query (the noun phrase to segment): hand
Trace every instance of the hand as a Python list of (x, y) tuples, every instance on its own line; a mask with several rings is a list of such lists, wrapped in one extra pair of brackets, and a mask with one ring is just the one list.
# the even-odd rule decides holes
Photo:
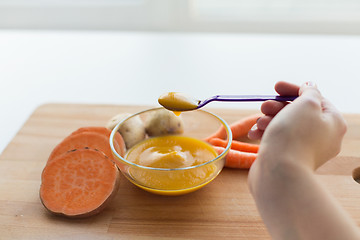
[(249, 138), (261, 139), (260, 149), (256, 161), (252, 164), (248, 176), (249, 187), (261, 216), (271, 235), (274, 239), (360, 239), (360, 232), (358, 226), (325, 189), (312, 171), (340, 152), (341, 141), (346, 131), (346, 125), (342, 116), (329, 101), (323, 98), (316, 86), (310, 83), (305, 84), (300, 87), (286, 82), (280, 82), (275, 85), (275, 90), (281, 95), (296, 95), (300, 96), (291, 103), (268, 101), (262, 104), (261, 111), (265, 114), (257, 122), (255, 126), (249, 133)]
[(278, 82), (275, 86), (275, 90), (281, 95), (299, 95), (299, 97), (291, 103), (287, 103), (274, 101), (267, 101), (262, 104), (261, 109), (264, 116), (260, 118), (257, 123), (249, 133), (249, 137), (253, 139), (261, 139), (261, 145), (259, 155), (264, 154), (277, 153), (295, 155), (299, 156), (313, 168), (317, 168), (325, 162), (339, 153), (342, 139), (346, 131), (346, 124), (340, 112), (327, 100), (322, 96), (316, 86), (310, 83), (303, 84), (301, 87), (285, 82)]

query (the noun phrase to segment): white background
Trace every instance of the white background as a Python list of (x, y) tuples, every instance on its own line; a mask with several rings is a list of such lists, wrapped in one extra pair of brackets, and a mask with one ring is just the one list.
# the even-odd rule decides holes
[[(304, 25), (293, 25), (285, 19), (270, 27), (263, 22), (244, 24), (244, 19), (236, 18), (234, 1), (224, 1), (230, 4), (227, 13), (220, 1), (208, 1), (214, 5), (210, 5), (203, 1), (194, 1), (195, 5), (165, 4), (161, 1), (153, 1), (160, 5), (148, 6), (149, 1), (135, 1), (142, 4), (139, 11), (133, 10), (133, 21), (119, 18), (115, 24), (110, 26), (108, 22), (96, 25), (96, 17), (102, 22), (100, 16), (89, 15), (93, 20), (90, 25), (83, 16), (82, 20), (61, 15), (50, 21), (52, 15), (47, 12), (48, 22), (32, 16), (29, 11), (20, 11), (22, 4), (27, 3), (27, 7), (42, 7), (41, 3), (47, 1), (39, 1), (34, 5), (28, 4), (32, 1), (10, 1), (0, 0), (0, 69), (0, 153), (4, 149), (31, 114), (39, 105), (54, 102), (68, 103), (121, 104), (136, 104), (157, 105), (157, 96), (168, 91), (180, 91), (201, 99), (218, 94), (274, 94), (273, 86), (279, 79), (300, 84), (306, 81), (315, 81), (323, 93), (328, 98), (344, 113), (360, 113), (358, 95), (360, 84), (360, 35), (352, 28), (358, 23), (353, 14), (346, 17), (337, 16), (333, 19), (323, 19), (323, 24), (305, 14), (301, 15)], [(258, 108), (260, 103), (212, 103), (211, 107), (242, 108)], [(181, 18), (183, 22), (174, 18), (170, 13), (175, 13), (193, 18)], [(5, 15), (6, 10), (10, 10), (20, 15)], [(156, 13), (161, 13), (162, 7), (169, 11), (156, 17)], [(300, 26), (308, 26), (313, 21), (315, 27), (306, 29)], [(255, 15), (262, 8), (251, 8)], [(124, 11), (129, 10), (132, 6), (127, 6)], [(339, 24), (329, 24), (336, 20)], [(284, 8), (275, 8), (275, 12)], [(254, 31), (248, 31), (250, 25)], [(351, 0), (345, 2), (355, 4)], [(221, 26), (229, 26), (225, 30)], [(213, 9), (223, 9), (218, 12)], [(89, 2), (84, 0), (79, 3)], [(323, 17), (328, 16), (323, 12)], [(184, 10), (188, 6), (188, 11)]]
[[(236, 34), (196, 34), (174, 33), (106, 32), (0, 31), (0, 105), (1, 109), (0, 128), (0, 149), (5, 147), (31, 113), (41, 104), (52, 102), (80, 103), (138, 104), (157, 105), (157, 96), (168, 91), (178, 91), (187, 93), (199, 99), (218, 94), (274, 94), (273, 86), (277, 80), (284, 80), (300, 84), (305, 81), (314, 81), (328, 98), (344, 113), (360, 113), (358, 94), (360, 83), (360, 37), (350, 36), (258, 35)], [(258, 108), (258, 103), (219, 103), (211, 106), (239, 108)]]

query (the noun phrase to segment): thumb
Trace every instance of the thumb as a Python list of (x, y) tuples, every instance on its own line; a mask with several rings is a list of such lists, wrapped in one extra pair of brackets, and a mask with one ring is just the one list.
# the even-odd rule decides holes
[(302, 84), (300, 88), (299, 89), (299, 96), (305, 96), (317, 101), (320, 105), (323, 112), (335, 112), (337, 111), (333, 105), (327, 100), (323, 97), (318, 89), (316, 84), (312, 82), (307, 82), (303, 84)]
[(317, 87), (313, 82), (306, 82), (300, 86), (299, 93), (299, 102), (306, 103), (316, 107), (316, 108), (321, 109), (321, 105), (322, 103), (323, 97)]
[(310, 81), (301, 85), (299, 89), (299, 96), (306, 95), (310, 95), (320, 100), (323, 98), (319, 90), (318, 89), (316, 84)]
[(346, 123), (342, 115), (338, 109), (328, 100), (323, 97), (317, 87), (313, 82), (306, 82), (300, 87), (299, 91), (299, 95), (302, 98), (303, 102), (307, 100), (311, 100), (306, 102), (310, 103), (309, 102), (315, 103), (310, 105), (316, 105), (316, 109), (320, 110), (320, 112), (327, 121), (331, 121), (335, 124), (335, 128), (340, 130), (343, 134), (346, 132)]

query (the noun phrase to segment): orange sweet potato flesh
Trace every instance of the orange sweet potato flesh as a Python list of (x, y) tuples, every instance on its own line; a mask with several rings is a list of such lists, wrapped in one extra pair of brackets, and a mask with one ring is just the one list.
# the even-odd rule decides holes
[(64, 154), (59, 155), (46, 165), (42, 173), (41, 179), (40, 196), (41, 201), (47, 210), (55, 214), (75, 218), (87, 217), (98, 213), (106, 207), (116, 193), (119, 182), (119, 171), (115, 164), (105, 155), (100, 150), (86, 148), (69, 151)]
[[(90, 132), (102, 134), (108, 138), (110, 138), (111, 132), (111, 130), (105, 127), (97, 126), (88, 126), (86, 127), (82, 127), (78, 129), (71, 133), (71, 135), (73, 135), (84, 132)], [(125, 143), (120, 133), (116, 131), (115, 135), (114, 140), (115, 138), (115, 143), (114, 145), (116, 149), (122, 157), (125, 153)]]
[[(112, 152), (110, 146), (109, 139), (111, 131), (103, 127), (87, 127), (85, 128), (80, 128), (72, 133), (60, 142), (53, 150), (50, 155), (48, 159), (48, 163), (58, 156), (70, 150), (75, 149), (79, 149), (87, 147), (90, 148), (97, 149), (101, 151), (107, 156), (113, 160)], [(119, 133), (116, 133), (115, 137), (114, 146), (118, 153), (122, 155), (125, 153), (125, 145), (124, 141)]]

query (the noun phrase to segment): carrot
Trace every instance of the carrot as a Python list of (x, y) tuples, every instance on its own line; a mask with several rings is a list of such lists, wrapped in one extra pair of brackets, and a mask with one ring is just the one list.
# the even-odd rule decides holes
[(116, 166), (108, 157), (98, 150), (86, 148), (69, 151), (55, 158), (44, 167), (41, 177), (40, 198), (42, 203), (51, 213), (68, 217), (76, 218), (91, 216), (98, 213), (107, 206), (107, 205), (115, 195), (118, 188), (119, 180), (119, 172)]
[[(241, 137), (246, 136), (249, 131), (253, 125), (257, 122), (257, 119), (262, 115), (258, 114), (254, 114), (241, 119), (229, 125), (233, 136), (233, 139), (237, 139)], [(209, 141), (209, 139), (214, 138), (226, 139), (227, 134), (226, 133), (225, 127), (223, 125), (218, 129), (219, 130), (204, 140)]]
[[(257, 157), (257, 153), (242, 152), (237, 150), (232, 149), (231, 148), (226, 156), (225, 167), (234, 168), (245, 169), (249, 169), (254, 161), (255, 161)], [(215, 149), (220, 155), (224, 150), (226, 148), (214, 146)]]
[[(239, 141), (235, 140), (232, 140), (231, 146), (231, 150), (232, 149), (240, 151), (256, 153), (258, 152), (259, 146), (258, 144), (253, 144)], [(221, 138), (211, 138), (210, 140), (209, 138), (209, 143), (213, 145), (213, 146), (224, 147), (225, 149), (226, 145), (227, 147), (228, 141), (220, 139)]]
[[(82, 127), (78, 129), (71, 133), (71, 135), (73, 135), (84, 132), (93, 132), (101, 134), (107, 137), (108, 138), (110, 138), (111, 132), (111, 130), (105, 127), (99, 126), (89, 126), (85, 127)], [(117, 131), (114, 138), (118, 145), (114, 144), (119, 148), (116, 150), (120, 150), (120, 154), (122, 157), (125, 153), (125, 143), (123, 137)]]

